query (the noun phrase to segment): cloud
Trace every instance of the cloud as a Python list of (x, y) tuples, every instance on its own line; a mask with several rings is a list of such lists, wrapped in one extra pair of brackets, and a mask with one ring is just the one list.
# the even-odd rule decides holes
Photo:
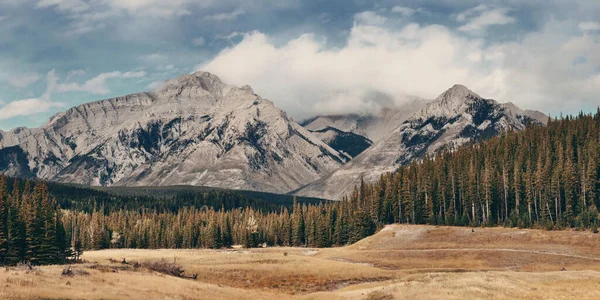
[(243, 10), (239, 8), (235, 10), (230, 12), (224, 13), (220, 13), (206, 16), (205, 19), (211, 21), (230, 21), (235, 19), (242, 15), (246, 14), (247, 13)]
[(119, 78), (123, 79), (138, 78), (146, 76), (146, 71), (128, 72), (123, 73), (118, 71), (113, 71), (115, 72), (102, 73), (91, 79), (82, 84), (77, 83), (73, 82), (69, 83), (60, 83), (56, 85), (56, 92), (71, 92), (75, 91), (88, 92), (94, 94), (106, 94), (110, 92), (110, 91), (106, 85), (106, 81), (110, 79)]
[(33, 99), (28, 99), (13, 101), (4, 106), (0, 108), (0, 119), (7, 119), (19, 116), (25, 116), (37, 114), (46, 112), (53, 108), (65, 106), (61, 103), (56, 103), (37, 98), (31, 98)]
[(35, 7), (42, 9), (47, 8), (54, 8), (58, 11), (72, 13), (76, 17), (91, 12), (104, 13), (108, 12), (113, 15), (123, 12), (133, 15), (140, 15), (158, 17), (166, 17), (181, 16), (191, 14), (186, 7), (191, 4), (199, 2), (194, 0), (171, 0), (167, 1), (157, 0), (113, 0), (95, 1), (73, 0), (40, 0)]
[(168, 17), (189, 15), (191, 13), (187, 8), (187, 6), (193, 3), (201, 3), (203, 2), (208, 3), (212, 1), (182, 0), (171, 0), (167, 1), (159, 0), (108, 0), (110, 7), (114, 10), (124, 10), (131, 14), (138, 14), (150, 16)]
[(85, 70), (81, 69), (77, 69), (75, 70), (71, 70), (67, 72), (67, 77), (66, 75), (65, 81), (69, 81), (71, 78), (84, 76), (86, 74)]
[[(55, 71), (53, 70), (47, 74), (47, 86), (46, 90), (42, 96), (38, 98), (33, 98), (13, 101), (1, 107), (0, 108), (0, 119), (7, 119), (19, 116), (27, 116), (47, 112), (53, 108), (64, 107), (66, 104), (59, 102), (54, 102), (51, 100), (51, 96), (56, 86), (56, 78)], [(4, 104), (2, 101), (0, 105)]]
[(600, 29), (600, 24), (599, 22), (595, 22), (589, 21), (591, 22), (585, 22), (579, 23), (578, 28), (582, 31), (586, 32), (593, 31), (599, 31)]
[(406, 17), (413, 15), (416, 11), (417, 10), (408, 7), (400, 6), (394, 6), (391, 10), (391, 12), (400, 14)]
[(155, 90), (159, 89), (164, 86), (164, 84), (167, 82), (163, 81), (155, 81), (151, 83), (146, 87), (150, 90)]
[[(66, 20), (70, 23), (65, 35), (69, 36), (77, 36), (103, 29), (110, 25), (115, 23), (114, 20), (125, 18), (127, 19), (127, 24), (138, 25), (137, 23), (148, 23), (149, 19), (156, 23), (156, 17), (164, 20), (177, 18), (190, 15), (189, 6), (206, 6), (214, 1), (180, 0), (171, 0), (167, 1), (157, 0), (103, 0), (99, 1), (81, 0), (37, 0), (36, 9), (53, 9), (66, 16)], [(116, 24), (120, 24), (124, 22), (118, 22)]]
[(167, 55), (165, 55), (157, 53), (152, 53), (154, 54), (150, 54), (139, 56), (137, 59), (146, 63), (150, 63), (151, 64), (163, 61), (167, 59)]
[(30, 74), (16, 75), (7, 76), (9, 77), (5, 79), (9, 84), (15, 87), (21, 88), (25, 88), (38, 81), (41, 77), (39, 74), (35, 73), (28, 73)]
[[(480, 5), (455, 16), (458, 22), (467, 22), (467, 23), (459, 27), (458, 30), (474, 34), (482, 34), (489, 27), (495, 25), (504, 25), (517, 22), (515, 18), (508, 15), (510, 10), (506, 8), (490, 8), (484, 5)], [(476, 14), (480, 14), (478, 16), (468, 20)]]
[(85, 1), (77, 0), (42, 0), (37, 3), (37, 8), (41, 8), (56, 7), (57, 10), (62, 11), (68, 11), (76, 13), (82, 12), (90, 9), (90, 5), (88, 5)]
[[(552, 21), (539, 30), (525, 34), (519, 40), (508, 42), (485, 41), (479, 37), (465, 36), (450, 28), (439, 25), (424, 26), (413, 23), (398, 29), (357, 23), (352, 28), (343, 47), (330, 48), (324, 40), (313, 34), (300, 35), (283, 44), (261, 32), (246, 33), (241, 42), (220, 52), (215, 58), (196, 68), (217, 74), (226, 82), (238, 85), (250, 84), (258, 94), (271, 100), (297, 119), (324, 113), (359, 112), (372, 105), (367, 96), (373, 93), (388, 95), (399, 105), (409, 96), (432, 99), (456, 83), (464, 84), (483, 96), (505, 102), (511, 101), (523, 108), (537, 109), (550, 113), (595, 107), (600, 90), (600, 76), (597, 71), (600, 64), (600, 40), (590, 35), (572, 36), (573, 23)], [(586, 64), (573, 64), (585, 57)]]
[(386, 22), (387, 18), (376, 13), (372, 11), (364, 11), (354, 15), (354, 19), (356, 23), (367, 25), (376, 25), (374, 26), (382, 25)]
[(157, 67), (157, 70), (164, 71), (170, 71), (175, 69), (175, 66), (172, 64), (168, 64), (166, 65), (161, 65)]
[(466, 10), (466, 11), (460, 13), (455, 16), (455, 20), (459, 22), (464, 22), (470, 17), (475, 14), (488, 10), (489, 8), (486, 4), (481, 4), (477, 6)]
[(193, 39), (192, 40), (192, 45), (197, 46), (203, 46), (205, 44), (205, 40), (204, 37), (200, 36), (198, 37), (197, 37)]
[(216, 35), (215, 38), (217, 39), (226, 40), (232, 42), (233, 39), (237, 37), (243, 36), (244, 34), (244, 33), (236, 31), (234, 31), (227, 35)]

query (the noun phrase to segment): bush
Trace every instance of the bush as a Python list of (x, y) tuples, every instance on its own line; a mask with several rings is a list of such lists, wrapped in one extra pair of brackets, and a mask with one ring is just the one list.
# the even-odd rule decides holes
[(156, 272), (168, 275), (179, 277), (184, 277), (185, 272), (181, 266), (173, 262), (168, 261), (164, 259), (160, 259), (162, 260), (156, 261), (143, 262), (139, 264), (143, 267)]

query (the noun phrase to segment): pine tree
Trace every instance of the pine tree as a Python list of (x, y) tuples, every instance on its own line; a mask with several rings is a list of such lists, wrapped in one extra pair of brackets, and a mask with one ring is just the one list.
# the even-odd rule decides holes
[(351, 230), (349, 238), (350, 243), (354, 243), (362, 239), (375, 233), (376, 228), (375, 224), (366, 211), (360, 210), (354, 213), (351, 223)]
[(9, 242), (8, 237), (9, 231), (8, 224), (8, 215), (9, 209), (7, 201), (7, 189), (6, 178), (3, 173), (0, 177), (0, 263), (5, 264), (9, 250)]
[(302, 246), (306, 244), (305, 235), (305, 226), (306, 228), (305, 221), (303, 211), (301, 207), (297, 202), (294, 197), (294, 208), (293, 212), (294, 216), (294, 226), (292, 236), (293, 246)]

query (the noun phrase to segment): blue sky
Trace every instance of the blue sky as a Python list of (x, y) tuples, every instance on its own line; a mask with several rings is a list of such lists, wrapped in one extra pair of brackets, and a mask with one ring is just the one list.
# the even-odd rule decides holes
[(0, 129), (7, 130), (19, 126), (38, 127), (55, 113), (86, 102), (152, 89), (168, 78), (202, 69), (213, 72), (227, 82), (238, 85), (250, 84), (256, 92), (274, 102), (297, 119), (320, 113), (358, 112), (376, 108), (382, 103), (381, 98), (401, 104), (410, 96), (432, 99), (455, 83), (464, 84), (482, 96), (553, 114), (595, 110), (600, 101), (600, 2), (579, 0), (483, 1), (392, 1), (340, 0), (327, 1), (259, 0), (253, 1), (213, 0), (0, 0)]

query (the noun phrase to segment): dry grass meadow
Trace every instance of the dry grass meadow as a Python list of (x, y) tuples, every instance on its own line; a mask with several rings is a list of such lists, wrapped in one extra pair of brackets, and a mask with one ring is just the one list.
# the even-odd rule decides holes
[[(375, 235), (348, 247), (324, 249), (281, 248), (203, 250), (110, 250), (87, 252), (83, 255), (86, 263), (73, 266), (73, 275), (61, 276), (64, 266), (52, 266), (37, 268), (11, 268), (0, 270), (0, 299), (309, 299), (585, 299), (600, 299), (600, 235), (585, 231), (551, 231), (496, 228), (471, 228), (393, 225), (385, 228)], [(133, 262), (153, 262), (162, 260), (182, 265), (188, 279), (163, 274), (141, 267), (132, 266)], [(121, 264), (124, 257), (130, 264)]]

